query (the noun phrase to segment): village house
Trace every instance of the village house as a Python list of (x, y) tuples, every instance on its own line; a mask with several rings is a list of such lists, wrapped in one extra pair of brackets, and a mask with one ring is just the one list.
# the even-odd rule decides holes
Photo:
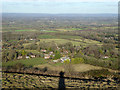
[(51, 55), (54, 57), (55, 57), (55, 54)]
[(47, 50), (43, 49), (40, 51), (45, 53)]
[(60, 59), (62, 63), (67, 60), (71, 61), (71, 59), (69, 57), (65, 56), (66, 57), (61, 57)]
[(46, 54), (44, 54), (44, 58), (46, 59), (50, 59), (50, 55)]
[(53, 52), (49, 52), (49, 55), (53, 55)]
[(37, 56), (33, 55), (30, 55), (31, 58), (35, 58)]
[(110, 58), (107, 56), (102, 57), (105, 59)]
[(32, 58), (35, 58), (36, 56), (32, 53), (31, 52), (26, 55)]
[(29, 59), (31, 57), (27, 56), (26, 55), (26, 59)]
[(34, 39), (31, 38), (30, 40), (32, 41)]
[(53, 60), (54, 63), (56, 63), (60, 60)]
[(22, 56), (18, 56), (17, 59), (22, 59)]

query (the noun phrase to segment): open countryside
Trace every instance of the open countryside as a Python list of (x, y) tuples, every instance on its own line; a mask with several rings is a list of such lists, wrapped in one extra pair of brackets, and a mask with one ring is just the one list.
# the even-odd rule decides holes
[[(117, 64), (119, 63), (118, 58), (120, 57), (118, 51), (119, 48), (118, 43), (118, 36), (117, 15), (106, 15), (108, 14), (101, 15), (83, 16), (74, 14), (74, 15), (69, 14), (60, 16), (60, 15), (49, 14), (45, 15), (37, 14), (19, 14), (4, 13), (3, 18), (2, 47), (2, 62), (3, 74), (2, 87), (5, 88), (32, 88), (30, 87), (37, 88), (57, 88), (59, 84), (60, 72), (64, 73), (66, 88), (97, 88), (95, 89), (102, 88), (118, 88), (119, 83), (120, 79), (119, 72), (120, 66)], [(94, 81), (89, 81), (88, 79), (92, 80)], [(30, 17), (25, 17), (28, 15)], [(28, 83), (25, 82), (28, 80)], [(73, 80), (69, 78), (73, 78)], [(59, 83), (55, 83), (55, 81)]]

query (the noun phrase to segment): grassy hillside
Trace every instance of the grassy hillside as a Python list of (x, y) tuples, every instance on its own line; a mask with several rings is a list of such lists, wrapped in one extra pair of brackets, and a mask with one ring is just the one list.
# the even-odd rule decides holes
[(4, 62), (1, 64), (4, 66), (12, 66), (18, 63), (21, 63), (25, 65), (26, 66), (32, 66), (42, 64), (47, 63), (47, 60), (44, 60), (44, 58), (32, 58), (30, 59), (18, 60), (14, 61), (16, 60), (12, 61)]

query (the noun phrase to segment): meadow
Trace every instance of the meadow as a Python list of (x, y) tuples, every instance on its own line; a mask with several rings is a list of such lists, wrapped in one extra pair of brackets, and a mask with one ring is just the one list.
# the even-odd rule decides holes
[(38, 44), (42, 42), (48, 42), (46, 43), (53, 42), (58, 44), (58, 45), (62, 44), (66, 44), (66, 43), (70, 42), (74, 45), (78, 46), (81, 45), (87, 47), (85, 46), (94, 45), (101, 45), (103, 44), (97, 41), (86, 39), (84, 41), (81, 39), (75, 39), (71, 40), (65, 39), (41, 39), (39, 40), (41, 41), (36, 43)]
[(42, 64), (47, 63), (47, 60), (44, 60), (44, 58), (32, 58), (28, 59), (24, 59), (20, 60), (9, 61), (5, 63), (4, 61), (2, 64), (3, 67), (13, 66), (18, 63), (24, 64), (26, 66), (32, 66)]
[(71, 31), (80, 30), (84, 30), (84, 28), (66, 28), (64, 29), (60, 28), (62, 29), (57, 29), (55, 30), (62, 31)]
[(16, 30), (14, 31), (19, 32), (30, 31), (35, 31), (37, 30), (25, 29), (23, 30)]
[[(60, 72), (61, 71), (69, 71), (67, 69), (69, 68), (64, 67), (67, 65), (65, 64), (60, 62), (56, 63), (52, 63), (54, 62), (51, 60), (46, 60), (43, 58), (32, 58), (30, 59), (19, 60), (13, 61), (9, 61), (5, 63), (3, 61), (2, 66), (4, 67), (15, 66), (17, 64), (22, 64), (26, 67), (33, 67), (37, 68), (35, 67), (42, 69), (46, 68), (46, 66), (48, 70), (56, 71)], [(92, 70), (97, 70), (104, 69), (102, 67), (90, 65), (88, 64), (81, 63), (79, 64), (70, 64), (70, 65), (73, 71), (74, 70), (76, 72), (84, 72)]]

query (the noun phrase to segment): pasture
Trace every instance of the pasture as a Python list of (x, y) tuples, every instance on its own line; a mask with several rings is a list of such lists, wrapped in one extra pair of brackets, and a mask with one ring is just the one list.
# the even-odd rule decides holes
[(3, 64), (1, 65), (6, 67), (9, 66), (13, 66), (18, 63), (24, 64), (26, 66), (32, 66), (42, 64), (48, 63), (46, 62), (48, 61), (43, 59), (45, 58), (29, 58), (31, 59), (27, 59), (17, 60), (5, 62), (1, 63)]
[(37, 30), (28, 29), (25, 29), (21, 30), (16, 30), (14, 31), (19, 32), (30, 31), (35, 31)]
[(65, 29), (60, 28), (62, 29), (57, 29), (55, 30), (62, 31), (68, 31), (81, 30), (85, 30), (82, 28), (63, 28)]
[[(84, 72), (92, 70), (98, 70), (102, 69), (102, 67), (90, 65), (88, 64), (80, 63), (82, 64), (70, 64), (70, 65), (73, 71), (74, 70), (76, 72)], [(67, 69), (71, 69), (67, 67), (67, 68), (66, 67), (64, 63), (60, 63), (52, 64), (47, 63), (45, 64), (36, 65), (33, 67), (42, 68), (48, 67), (47, 68), (49, 69), (47, 70), (60, 71), (66, 71), (66, 68)]]
[(47, 39), (56, 38), (56, 37), (52, 35), (47, 35), (46, 34), (38, 36), (39, 39)]
[(65, 39), (41, 39), (39, 40), (41, 41), (36, 43), (39, 44), (41, 42), (48, 42), (46, 43), (54, 42), (58, 44), (59, 45), (60, 44), (64, 44), (70, 42), (74, 45), (80, 46), (79, 45), (87, 46), (90, 45), (102, 45), (102, 43), (98, 42), (98, 41), (86, 39), (82, 40), (83, 39), (75, 39), (71, 40)]

